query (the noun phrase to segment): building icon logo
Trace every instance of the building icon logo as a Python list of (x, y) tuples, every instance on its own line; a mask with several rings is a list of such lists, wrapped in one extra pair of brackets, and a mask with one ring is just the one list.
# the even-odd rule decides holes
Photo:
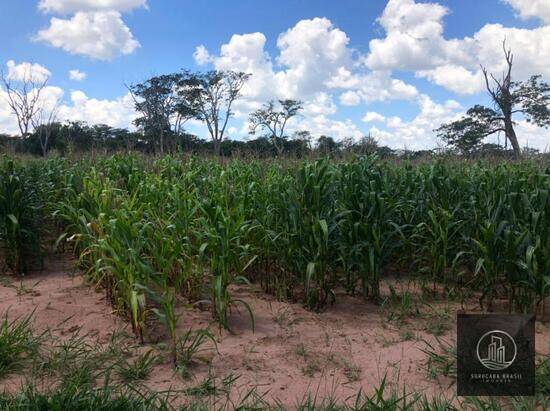
[(503, 370), (509, 367), (515, 360), (517, 352), (517, 347), (513, 338), (506, 332), (498, 330), (494, 330), (484, 334), (479, 340), (477, 344), (477, 358), (485, 368), (495, 371)]
[(457, 317), (457, 396), (531, 396), (535, 394), (535, 314), (474, 314), (458, 312)]

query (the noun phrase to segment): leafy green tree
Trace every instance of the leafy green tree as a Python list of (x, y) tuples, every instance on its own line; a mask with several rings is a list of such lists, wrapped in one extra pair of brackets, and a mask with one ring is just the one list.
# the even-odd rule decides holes
[(91, 129), (87, 123), (82, 121), (69, 121), (62, 130), (63, 138), (65, 141), (66, 148), (70, 150), (83, 151), (91, 150), (94, 146), (93, 135)]
[(211, 71), (204, 73), (198, 73), (184, 72), (179, 83), (178, 91), (183, 107), (197, 119), (205, 123), (210, 135), (214, 151), (217, 155), (221, 155), (221, 146), (229, 120), (233, 115), (232, 107), (234, 103), (241, 95), (242, 88), (251, 75), (242, 72), (226, 71)]
[(306, 157), (311, 151), (311, 145), (312, 137), (310, 132), (305, 130), (304, 130), (294, 132), (292, 138), (288, 140), (283, 140), (285, 147), (284, 151), (298, 158)]
[(382, 159), (385, 159), (395, 157), (396, 154), (395, 153), (390, 147), (386, 146), (380, 146), (376, 151), (377, 155)]
[(377, 141), (376, 138), (369, 133), (368, 135), (363, 137), (359, 140), (355, 146), (356, 146), (356, 150), (361, 154), (372, 154), (376, 152), (378, 150), (379, 146)]
[(285, 134), (285, 128), (289, 120), (298, 114), (303, 108), (301, 101), (288, 99), (286, 100), (278, 100), (278, 108), (274, 100), (270, 101), (257, 110), (251, 113), (249, 117), (249, 130), (250, 134), (254, 135), (259, 127), (266, 132), (266, 137), (270, 138), (279, 155), (283, 154), (284, 145), (282, 141), (288, 137)]
[[(248, 153), (261, 158), (266, 158), (275, 157), (277, 154), (276, 150), (272, 143), (268, 137), (259, 137), (259, 138), (247, 141), (245, 144), (245, 151)], [(289, 148), (285, 144), (285, 150)]]
[(498, 113), (494, 110), (480, 105), (476, 105), (467, 111), (465, 116), (458, 120), (450, 123), (444, 124), (437, 130), (438, 136), (450, 146), (457, 150), (462, 154), (467, 155), (479, 150), (484, 139), (488, 136), (500, 131), (504, 131)]
[(196, 115), (188, 103), (182, 100), (178, 88), (184, 76), (179, 73), (156, 76), (152, 77), (144, 82), (128, 87), (134, 99), (135, 107), (140, 116), (134, 120), (134, 124), (146, 133), (159, 139), (159, 144), (160, 152), (164, 154), (165, 148), (165, 143), (164, 138), (167, 133), (179, 133), (184, 122)]
[(339, 151), (339, 145), (332, 137), (322, 135), (324, 136), (319, 137), (317, 144), (317, 151), (325, 155), (329, 155), (335, 153)]

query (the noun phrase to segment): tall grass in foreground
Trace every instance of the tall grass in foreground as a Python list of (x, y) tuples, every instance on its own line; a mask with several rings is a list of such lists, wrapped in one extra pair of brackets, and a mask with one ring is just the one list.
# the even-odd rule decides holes
[[(0, 360), (24, 361), (25, 368), (14, 368), (13, 363), (8, 364), (9, 372), (18, 372), (26, 377), (18, 393), (0, 392), (0, 410), (223, 410), (227, 409), (252, 410), (283, 410), (288, 408), (275, 396), (270, 400), (256, 388), (244, 388), (238, 383), (239, 377), (230, 373), (221, 379), (209, 373), (203, 380), (191, 382), (185, 389), (162, 392), (150, 391), (144, 382), (152, 372), (160, 355), (152, 350), (139, 355), (132, 360), (127, 360), (134, 352), (123, 337), (116, 332), (106, 344), (92, 343), (86, 335), (80, 335), (79, 331), (59, 337), (52, 336), (42, 344), (41, 336), (32, 331), (32, 315), (12, 321), (5, 320), (0, 328)], [(431, 397), (403, 386), (399, 380), (393, 381), (385, 377), (372, 387), (368, 387), (345, 399), (337, 398), (334, 393), (322, 396), (314, 392), (307, 392), (297, 399), (291, 409), (306, 410), (393, 410), (397, 411), (474, 410), (546, 410), (550, 405), (549, 391), (550, 383), (549, 363), (547, 357), (537, 361), (536, 374), (536, 396), (509, 398), (496, 397), (448, 398), (437, 396)], [(180, 342), (181, 355), (180, 360), (188, 365), (201, 349), (202, 340), (213, 337), (203, 332), (188, 332)], [(427, 347), (427, 352), (437, 368), (454, 362), (455, 353), (450, 345), (440, 343), (439, 347)], [(8, 375), (0, 373), (0, 382)], [(3, 372), (7, 363), (0, 362)], [(286, 405), (293, 399), (284, 398)]]
[(9, 320), (6, 312), (0, 320), (0, 379), (5, 377), (10, 373), (21, 369), (33, 356), (37, 354), (40, 343), (40, 338), (34, 335), (31, 326), (32, 314), (24, 318), (15, 320)]

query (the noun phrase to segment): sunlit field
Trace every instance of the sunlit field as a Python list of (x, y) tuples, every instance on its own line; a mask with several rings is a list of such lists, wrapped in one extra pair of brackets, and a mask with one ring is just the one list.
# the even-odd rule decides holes
[[(0, 402), (8, 410), (20, 404), (88, 404), (97, 408), (248, 407), (254, 409), (272, 407), (378, 409), (498, 409), (505, 404), (516, 409), (546, 408), (550, 383), (548, 309), (550, 257), (550, 180), (547, 162), (479, 162), (445, 159), (424, 162), (382, 161), (375, 156), (351, 157), (345, 160), (221, 160), (196, 157), (117, 155), (79, 160), (55, 158), (40, 160), (3, 157), (0, 166), (0, 243), (2, 251), (0, 351), (0, 379), (7, 389)], [(455, 397), (456, 347), (455, 317), (457, 310), (537, 314), (537, 396), (529, 399), (459, 398)]]
[(131, 0), (0, 0), (0, 411), (314, 410), (329, 411), (550, 411), (550, 46), (550, 0), (231, 1)]

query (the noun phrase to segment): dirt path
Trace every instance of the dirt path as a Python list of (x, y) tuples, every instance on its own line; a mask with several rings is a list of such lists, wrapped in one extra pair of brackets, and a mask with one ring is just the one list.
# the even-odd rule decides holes
[[(255, 331), (252, 332), (250, 318), (247, 311), (233, 312), (231, 323), (234, 333), (220, 332), (211, 320), (208, 312), (181, 306), (180, 334), (191, 328), (197, 329), (210, 326), (217, 338), (219, 355), (212, 351), (209, 364), (202, 363), (193, 368), (191, 379), (185, 380), (175, 374), (169, 359), (156, 366), (145, 384), (153, 390), (181, 389), (196, 385), (210, 375), (222, 378), (232, 374), (239, 377), (236, 383), (239, 392), (243, 393), (254, 387), (269, 400), (277, 399), (289, 407), (303, 399), (307, 392), (318, 397), (335, 396), (341, 400), (355, 397), (359, 389), (371, 394), (385, 375), (394, 388), (406, 385), (407, 391), (452, 397), (455, 391), (452, 379), (447, 377), (428, 378), (424, 339), (435, 344), (435, 332), (443, 341), (453, 341), (455, 337), (455, 313), (460, 307), (455, 303), (414, 304), (403, 317), (399, 307), (387, 306), (383, 308), (343, 294), (337, 296), (337, 303), (320, 314), (309, 312), (299, 305), (279, 302), (255, 289), (247, 288), (234, 288), (233, 292), (251, 304), (255, 319)], [(48, 261), (45, 272), (30, 275), (20, 281), (4, 277), (0, 286), (0, 314), (7, 312), (10, 318), (25, 316), (34, 311), (34, 323), (37, 330), (50, 329), (54, 335), (62, 336), (78, 331), (101, 343), (107, 343), (113, 334), (122, 331), (128, 334), (128, 341), (133, 342), (128, 324), (115, 314), (100, 292), (85, 284), (81, 276), (71, 276), (73, 261)], [(550, 355), (550, 327), (537, 322), (537, 352)], [(15, 380), (11, 378), (0, 382), (0, 391), (13, 385)], [(137, 347), (135, 351), (143, 351), (147, 347)]]

